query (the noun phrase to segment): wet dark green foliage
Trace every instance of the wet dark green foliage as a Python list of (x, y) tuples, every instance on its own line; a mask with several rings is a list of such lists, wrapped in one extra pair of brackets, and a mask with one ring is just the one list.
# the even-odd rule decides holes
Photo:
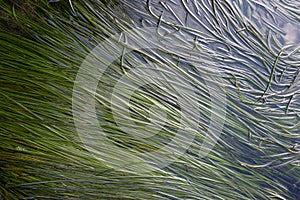
[[(129, 0), (107, 1), (63, 1), (53, 2), (29, 0), (2, 1), (0, 3), (0, 183), (0, 199), (196, 199), (300, 199), (300, 170), (299, 166), (300, 140), (300, 81), (300, 39), (299, 35), (300, 21), (300, 4), (296, 1), (257, 1), (251, 0), (223, 1), (219, 0), (207, 1), (151, 1)], [(195, 55), (196, 61), (200, 66), (195, 73), (214, 76), (214, 70), (219, 69), (218, 73), (224, 81), (227, 107), (226, 119), (222, 134), (217, 144), (206, 158), (198, 158), (196, 154), (205, 132), (199, 132), (194, 142), (184, 155), (166, 168), (142, 175), (110, 169), (94, 157), (84, 147), (75, 129), (72, 112), (72, 89), (77, 72), (86, 55), (100, 42), (116, 33), (135, 28), (148, 26), (156, 27), (162, 34), (166, 31), (182, 34), (188, 38), (184, 46), (172, 49), (157, 44), (157, 49), (167, 59), (171, 57), (177, 61), (188, 62), (189, 54)], [(99, 113), (99, 119), (106, 122), (106, 128), (119, 142), (129, 144), (126, 148), (137, 147), (135, 143), (120, 133), (115, 126), (108, 111), (104, 116)], [(208, 95), (204, 85), (199, 85), (203, 94), (201, 120), (205, 125), (211, 111)], [(147, 51), (135, 56), (133, 60), (143, 58), (148, 61), (155, 51)], [(156, 148), (148, 144), (144, 144), (143, 149)], [(99, 109), (104, 107), (99, 103)]]

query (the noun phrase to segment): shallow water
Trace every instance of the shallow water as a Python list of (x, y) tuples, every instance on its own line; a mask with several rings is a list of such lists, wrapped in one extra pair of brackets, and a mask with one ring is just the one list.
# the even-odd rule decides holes
[[(226, 149), (232, 157), (247, 166), (258, 168), (258, 172), (284, 185), (295, 198), (300, 198), (300, 192), (298, 184), (299, 177), (298, 156), (288, 152), (293, 145), (299, 152), (299, 144), (300, 88), (299, 84), (300, 76), (300, 55), (299, 51), (300, 39), (300, 31), (299, 15), (300, 5), (298, 1), (288, 2), (280, 1), (211, 1), (207, 2), (178, 0), (164, 1), (155, 0), (143, 1), (124, 1), (118, 1), (122, 10), (118, 14), (126, 17), (137, 27), (155, 26), (163, 35), (166, 31), (171, 31), (178, 40), (173, 39), (171, 43), (158, 45), (158, 48), (168, 50), (172, 49), (172, 55), (188, 62), (190, 57), (197, 59), (195, 65), (196, 71), (190, 69), (189, 73), (201, 80), (201, 72), (212, 71), (216, 68), (223, 78), (227, 96), (227, 118), (219, 144), (216, 149)], [(190, 44), (189, 49), (181, 42), (180, 37)], [(262, 182), (262, 187), (268, 188), (273, 187)], [(211, 66), (202, 64), (207, 62), (212, 61)], [(226, 144), (230, 144), (231, 148), (227, 148)], [(183, 63), (182, 68), (188, 68)], [(208, 123), (203, 117), (204, 123)], [(194, 44), (198, 48), (193, 48)]]

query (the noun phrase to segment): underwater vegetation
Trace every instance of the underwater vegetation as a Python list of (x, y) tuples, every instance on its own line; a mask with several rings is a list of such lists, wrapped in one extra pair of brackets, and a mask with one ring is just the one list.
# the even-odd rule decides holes
[(84, 0), (0, 0), (0, 200), (29, 199), (226, 199), (300, 199), (300, 5), (299, 1), (227, 0), (202, 1), (198, 0)]

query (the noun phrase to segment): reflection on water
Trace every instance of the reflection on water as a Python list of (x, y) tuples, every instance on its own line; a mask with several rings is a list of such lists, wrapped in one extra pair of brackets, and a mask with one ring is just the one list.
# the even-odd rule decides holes
[(299, 33), (300, 28), (299, 26), (291, 24), (292, 23), (287, 23), (281, 28), (286, 31), (285, 32), (284, 39), (287, 44), (298, 45), (300, 44), (300, 31)]
[[(268, 166), (260, 172), (267, 174), (270, 179), (278, 181), (287, 187), (292, 194), (300, 198), (298, 186), (294, 186), (299, 178), (299, 172), (296, 168), (299, 162), (299, 156), (291, 152), (290, 148), (294, 146), (299, 151), (298, 142), (299, 144), (300, 89), (299, 78), (300, 54), (298, 49), (300, 44), (299, 1), (284, 2), (280, 1), (243, 1), (239, 0), (233, 1), (199, 1), (177, 0), (163, 1), (157, 0), (139, 1), (119, 0), (126, 12), (130, 13), (130, 18), (137, 27), (150, 26), (156, 26), (163, 36), (164, 30), (171, 30), (190, 45), (188, 49), (184, 45), (180, 48), (172, 48), (172, 45), (177, 46), (181, 45), (179, 41), (173, 41), (168, 48), (172, 49), (172, 53), (182, 60), (189, 60), (189, 54), (195, 56), (199, 62), (194, 66), (200, 73), (215, 65), (226, 81), (228, 100), (232, 103), (228, 110), (229, 119), (224, 131), (223, 141), (219, 143), (225, 146), (215, 148), (226, 149), (226, 144), (230, 143), (236, 149), (231, 152), (234, 159), (253, 167)], [(213, 61), (211, 66), (204, 66), (200, 63), (205, 60)], [(269, 185), (264, 183), (261, 185), (266, 188), (273, 188)], [(288, 169), (290, 174), (285, 174)], [(241, 126), (245, 131), (241, 132)], [(164, 49), (162, 45), (157, 46)]]

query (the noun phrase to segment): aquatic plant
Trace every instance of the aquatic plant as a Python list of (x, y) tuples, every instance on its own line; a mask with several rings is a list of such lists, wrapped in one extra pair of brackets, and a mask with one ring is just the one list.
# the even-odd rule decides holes
[[(0, 47), (0, 94), (1, 98), (0, 113), (0, 199), (299, 199), (299, 149), (299, 111), (300, 43), (299, 34), (300, 4), (296, 1), (220, 1), (153, 0), (83, 1), (42, 1), (28, 0), (6, 1), (0, 2)], [(74, 123), (74, 101), (85, 100), (73, 90), (83, 64), (94, 48), (101, 44), (113, 51), (116, 43), (125, 48), (130, 48), (125, 33), (131, 33), (131, 39), (151, 45), (150, 49), (143, 48), (121, 53), (120, 59), (110, 63), (109, 68), (98, 84), (95, 100), (98, 121), (110, 141), (119, 148), (107, 146), (92, 151), (80, 135)], [(181, 98), (157, 83), (146, 84), (130, 98), (130, 115), (124, 119), (133, 120), (136, 126), (130, 130), (122, 121), (123, 129), (115, 119), (115, 114), (123, 113), (123, 101), (112, 105), (110, 96), (119, 77), (128, 74), (141, 64), (149, 67), (157, 65), (164, 66), (166, 71), (183, 78), (177, 80), (190, 83), (196, 91)], [(110, 166), (106, 162), (131, 152), (154, 152), (170, 142), (176, 135), (182, 136), (181, 141), (184, 145), (190, 134), (194, 136), (183, 153), (170, 146), (170, 154), (179, 155), (162, 168), (155, 162), (147, 172), (141, 174), (135, 166), (144, 166), (139, 163), (128, 163), (124, 157), (124, 164), (119, 168)], [(159, 124), (167, 119), (169, 123), (154, 136), (141, 139), (138, 134), (151, 134), (153, 122)], [(205, 137), (211, 137), (212, 148), (207, 155), (199, 157)], [(226, 120), (210, 130), (211, 115)], [(178, 134), (190, 124), (198, 126), (190, 128), (187, 136)], [(158, 34), (161, 40), (151, 43), (153, 34)], [(216, 108), (216, 104), (227, 106), (225, 111)], [(181, 116), (183, 107), (188, 116), (197, 116), (197, 118)], [(97, 56), (97, 62), (106, 62), (105, 58)], [(87, 85), (77, 92), (89, 92)], [(222, 134), (216, 135), (215, 129), (222, 129)], [(97, 136), (88, 135), (97, 144)], [(212, 95), (219, 96), (213, 105)], [(151, 26), (156, 33), (147, 32)], [(124, 81), (125, 89), (131, 85)], [(166, 115), (160, 114), (161, 109), (165, 111)], [(149, 111), (153, 105), (158, 107)], [(189, 88), (183, 87), (183, 92)]]

